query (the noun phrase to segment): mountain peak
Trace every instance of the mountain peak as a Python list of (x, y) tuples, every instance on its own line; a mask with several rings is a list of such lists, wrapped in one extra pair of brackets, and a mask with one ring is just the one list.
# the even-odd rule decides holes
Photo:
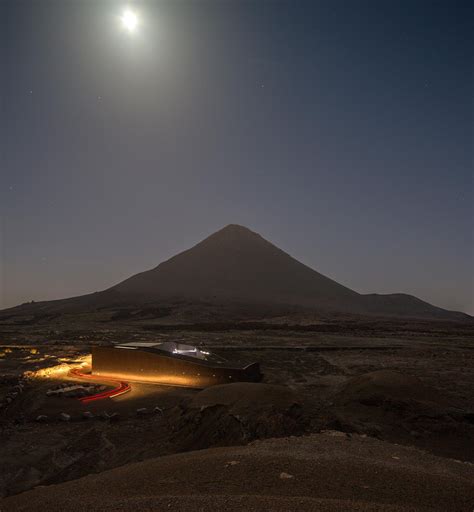
[(302, 264), (258, 234), (243, 226), (236, 224), (229, 224), (206, 238), (191, 248), (169, 259), (151, 270), (132, 277), (114, 287), (117, 291), (151, 297), (179, 297), (220, 300), (231, 300), (247, 303), (278, 303), (288, 305), (312, 305), (320, 303), (327, 307), (328, 305), (351, 302), (358, 294)]
[(318, 311), (334, 311), (355, 314), (376, 314), (402, 316), (420, 316), (449, 317), (449, 313), (410, 297), (383, 296), (379, 297), (364, 296), (338, 283), (301, 263), (247, 227), (237, 224), (229, 224), (209, 236), (192, 247), (162, 263), (153, 269), (136, 275), (111, 288), (122, 294), (123, 300), (128, 296), (130, 301), (139, 300), (159, 300), (180, 299), (206, 301), (224, 304), (278, 304), (291, 307), (300, 306)]
[(236, 224), (229, 224), (214, 233), (214, 235), (231, 233), (236, 234), (256, 235), (258, 234), (254, 232), (248, 228), (242, 225)]
[(272, 245), (257, 233), (244, 226), (237, 224), (229, 224), (209, 236), (201, 242), (205, 244), (211, 242), (226, 243), (237, 244), (254, 243), (256, 242), (261, 243), (265, 241), (268, 245)]
[(245, 226), (239, 224), (231, 223), (221, 229), (221, 231), (226, 230), (245, 231), (251, 231), (250, 229)]
[(229, 224), (188, 249), (159, 264), (154, 268), (135, 275), (100, 293), (54, 302), (53, 310), (75, 306), (88, 308), (106, 305), (133, 305), (159, 303), (209, 304), (241, 308), (243, 304), (246, 308), (276, 305), (286, 308), (300, 307), (318, 312), (334, 312), (361, 315), (373, 315), (461, 320), (469, 316), (440, 309), (414, 297), (401, 294), (383, 295), (361, 295), (301, 263), (255, 232), (240, 224)]

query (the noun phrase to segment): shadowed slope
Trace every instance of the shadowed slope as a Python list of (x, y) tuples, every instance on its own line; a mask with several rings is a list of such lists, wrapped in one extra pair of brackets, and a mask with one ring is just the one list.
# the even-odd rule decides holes
[(474, 471), (473, 466), (433, 456), (415, 449), (390, 444), (373, 439), (332, 432), (326, 434), (266, 440), (241, 447), (216, 448), (162, 457), (128, 465), (98, 474), (93, 474), (71, 482), (39, 488), (3, 500), (1, 507), (6, 512), (22, 511), (107, 510), (133, 511), (138, 510), (222, 510), (275, 511), (292, 510), (315, 511), (422, 511), (471, 510), (474, 497)]
[(190, 249), (183, 252), (162, 263), (152, 270), (135, 275), (108, 290), (129, 296), (161, 298), (182, 298), (208, 300), (219, 303), (234, 301), (250, 303), (296, 305), (323, 311), (333, 311), (362, 314), (448, 318), (468, 318), (463, 313), (451, 312), (441, 309), (410, 295), (402, 294), (380, 295), (376, 294), (362, 295), (344, 286), (301, 263), (257, 234), (242, 226), (231, 224), (213, 234)]
[(277, 303), (327, 307), (338, 307), (352, 304), (357, 299), (358, 294), (302, 264), (257, 234), (244, 227), (236, 225), (229, 225), (191, 248), (162, 263), (152, 270), (138, 274), (115, 286), (111, 289), (122, 293), (151, 296), (168, 296), (221, 300), (237, 300), (266, 303)]

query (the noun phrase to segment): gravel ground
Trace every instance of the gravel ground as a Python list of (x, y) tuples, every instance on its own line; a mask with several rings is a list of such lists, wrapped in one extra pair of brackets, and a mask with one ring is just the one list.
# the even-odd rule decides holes
[(437, 457), (419, 450), (379, 441), (371, 438), (332, 431), (323, 434), (258, 441), (242, 447), (216, 448), (155, 458), (61, 484), (37, 488), (25, 493), (5, 499), (0, 504), (1, 512), (28, 511), (97, 511), (106, 509), (119, 511), (158, 510), (193, 511), (197, 510), (348, 511), (472, 511), (474, 507), (474, 465)]

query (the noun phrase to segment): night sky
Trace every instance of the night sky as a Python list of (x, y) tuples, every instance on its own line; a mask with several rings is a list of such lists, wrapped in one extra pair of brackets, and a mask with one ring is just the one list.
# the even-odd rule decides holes
[(360, 292), (406, 292), (443, 307), (474, 313), (473, 195), (473, 3), (456, 1), (230, 1), (129, 1), (140, 21), (133, 34), (123, 29), (119, 17), (128, 3), (117, 0), (4, 0), (1, 4), (1, 171), (0, 206), (2, 218), (0, 308), (27, 301), (60, 298), (101, 290), (137, 272), (151, 268), (227, 224), (243, 224), (318, 271)]

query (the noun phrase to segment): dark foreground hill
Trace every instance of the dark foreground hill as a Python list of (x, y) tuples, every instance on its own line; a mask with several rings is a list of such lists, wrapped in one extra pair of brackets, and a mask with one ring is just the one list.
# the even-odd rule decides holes
[(135, 275), (105, 291), (81, 297), (39, 304), (56, 313), (68, 310), (99, 308), (116, 305), (124, 306), (138, 304), (165, 303), (171, 301), (202, 302), (221, 305), (244, 304), (248, 307), (272, 306), (307, 309), (316, 312), (405, 317), (451, 320), (469, 319), (468, 315), (439, 308), (410, 295), (402, 294), (379, 295), (375, 294), (363, 295), (344, 286), (301, 263), (257, 234), (246, 228), (238, 225), (229, 225), (187, 250), (173, 257), (150, 270)]
[(413, 448), (404, 447), (357, 435), (349, 436), (340, 432), (328, 432), (324, 434), (257, 441), (246, 446), (209, 449), (151, 459), (65, 483), (37, 488), (25, 493), (5, 499), (0, 504), (3, 512), (30, 511), (80, 511), (118, 510), (122, 511), (151, 510), (176, 510), (183, 511), (212, 510), (285, 511), (292, 510), (329, 512), (356, 511), (471, 511), (474, 501), (474, 469), (472, 465), (436, 457)]

